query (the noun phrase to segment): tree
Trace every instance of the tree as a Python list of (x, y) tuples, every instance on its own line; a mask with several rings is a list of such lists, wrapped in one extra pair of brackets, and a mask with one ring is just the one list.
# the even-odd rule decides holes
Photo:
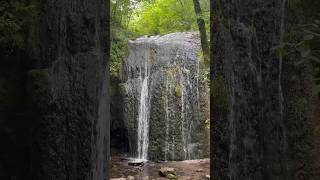
[(202, 12), (199, 0), (193, 0), (194, 8), (196, 14), (198, 27), (199, 27), (200, 37), (201, 43), (204, 59), (207, 63), (209, 60), (209, 47), (207, 39), (206, 29), (205, 26), (205, 22), (202, 16)]

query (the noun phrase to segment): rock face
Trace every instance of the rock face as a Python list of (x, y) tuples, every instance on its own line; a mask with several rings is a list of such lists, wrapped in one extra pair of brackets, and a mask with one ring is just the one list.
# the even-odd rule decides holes
[(55, 1), (39, 1), (37, 9), (38, 16), (30, 29), (26, 30), (29, 34), (28, 48), (22, 51), (13, 52), (9, 57), (0, 52), (0, 139), (1, 143), (0, 158), (0, 179), (32, 180), (64, 180), (68, 179), (99, 180), (108, 179), (109, 139), (109, 111), (108, 64), (109, 30), (108, 17), (109, 1), (68, 1), (59, 0)]
[[(202, 157), (202, 153), (203, 144), (201, 140), (205, 138), (204, 127), (204, 118), (200, 111), (201, 107), (199, 92), (200, 93), (199, 62), (200, 43), (198, 35), (194, 33), (174, 33), (163, 36), (142, 37), (129, 42), (129, 55), (125, 62), (124, 72), (125, 82), (123, 85), (123, 89), (125, 97), (124, 108), (125, 123), (128, 131), (129, 145), (131, 152), (134, 157), (145, 158), (153, 160), (178, 160), (199, 158)], [(139, 154), (144, 151), (148, 151), (144, 154)]]
[(312, 179), (312, 161), (310, 157), (312, 129), (310, 112), (312, 108), (311, 99), (311, 89), (310, 72), (308, 66), (297, 66), (295, 63), (301, 60), (297, 54), (293, 53), (289, 55), (273, 50), (275, 46), (284, 44), (284, 39), (294, 40), (296, 38), (289, 39), (284, 32), (290, 32), (299, 19), (294, 17), (287, 0), (278, 1), (274, 0), (265, 1), (255, 0), (229, 1), (214, 1), (212, 3), (212, 34), (211, 38), (212, 48), (212, 62), (211, 66), (212, 88), (212, 125), (213, 130), (211, 138), (213, 142), (211, 166), (212, 178), (217, 180), (224, 179), (240, 180), (251, 179), (259, 180), (266, 179), (282, 180), (287, 179)]
[[(108, 79), (109, 74), (107, 65), (108, 57), (108, 1), (53, 1), (40, 4), (42, 9), (39, 24), (40, 37), (39, 44), (34, 45), (36, 58), (39, 63), (38, 69), (29, 73), (33, 76), (38, 76), (41, 81), (40, 87), (44, 89), (44, 96), (32, 95), (35, 91), (31, 90), (32, 101), (38, 102), (38, 98), (46, 98), (38, 107), (41, 114), (36, 116), (38, 118), (37, 128), (34, 133), (35, 140), (31, 146), (35, 147), (32, 155), (33, 171), (36, 176), (34, 179), (108, 179), (109, 137), (108, 131), (109, 117)], [(30, 82), (31, 85), (39, 82)]]

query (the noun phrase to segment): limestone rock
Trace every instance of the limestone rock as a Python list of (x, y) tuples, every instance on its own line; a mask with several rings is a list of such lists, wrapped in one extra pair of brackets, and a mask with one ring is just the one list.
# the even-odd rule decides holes
[(177, 179), (177, 176), (174, 169), (175, 168), (163, 167), (159, 170), (159, 174), (163, 176), (163, 177), (167, 177), (169, 179)]

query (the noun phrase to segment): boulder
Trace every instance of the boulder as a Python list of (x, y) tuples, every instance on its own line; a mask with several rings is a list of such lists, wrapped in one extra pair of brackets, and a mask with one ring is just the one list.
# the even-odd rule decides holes
[(177, 179), (177, 176), (174, 169), (175, 168), (163, 167), (159, 170), (159, 174), (164, 177), (167, 177), (169, 179)]

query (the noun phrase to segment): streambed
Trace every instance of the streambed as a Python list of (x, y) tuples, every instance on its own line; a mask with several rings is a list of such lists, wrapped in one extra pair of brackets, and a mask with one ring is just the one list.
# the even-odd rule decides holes
[(123, 180), (129, 176), (133, 176), (137, 180), (147, 180), (149, 179), (162, 180), (168, 179), (159, 175), (159, 171), (161, 167), (167, 167), (174, 168), (176, 174), (179, 180), (202, 180), (206, 179), (206, 175), (210, 175), (210, 160), (208, 159), (189, 160), (181, 161), (154, 162), (149, 161), (144, 163), (144, 165), (140, 167), (129, 166), (128, 163), (130, 161), (123, 156), (118, 155), (116, 156), (112, 156), (111, 161), (111, 180), (119, 180), (123, 179)]

